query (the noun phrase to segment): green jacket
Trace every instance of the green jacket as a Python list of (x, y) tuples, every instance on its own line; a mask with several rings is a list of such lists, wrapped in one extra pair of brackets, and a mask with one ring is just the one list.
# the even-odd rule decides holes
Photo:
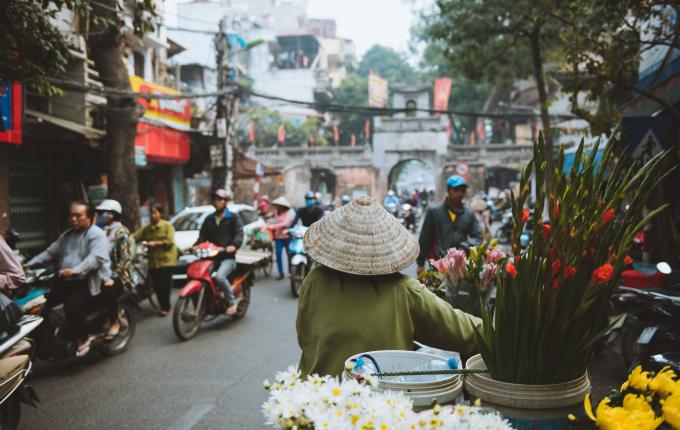
[(177, 249), (174, 240), (175, 229), (170, 222), (164, 220), (160, 220), (157, 225), (151, 224), (146, 225), (134, 233), (134, 239), (137, 241), (163, 241), (164, 245), (157, 247), (150, 247), (148, 253), (148, 261), (150, 269), (166, 267), (176, 266), (177, 262)]
[(325, 267), (317, 267), (310, 272), (303, 282), (299, 299), (296, 327), (299, 345), (303, 351), (299, 368), (303, 374), (338, 375), (342, 373), (346, 359), (357, 353), (383, 349), (413, 350), (415, 340), (436, 348), (468, 353), (475, 349), (473, 326), (481, 326), (481, 320), (455, 309), (432, 293), (414, 279), (399, 273), (376, 277), (348, 275)]

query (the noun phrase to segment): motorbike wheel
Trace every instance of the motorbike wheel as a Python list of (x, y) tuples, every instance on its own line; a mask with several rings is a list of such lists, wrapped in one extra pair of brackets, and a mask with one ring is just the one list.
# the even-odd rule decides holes
[(262, 266), (262, 270), (265, 277), (269, 277), (272, 272), (273, 268), (274, 258), (274, 253), (273, 246), (269, 246), (268, 250), (271, 254), (271, 256), (267, 262)]
[(622, 357), (626, 368), (630, 368), (634, 360), (638, 359), (638, 352), (637, 340), (647, 324), (640, 322), (632, 325), (624, 331), (621, 342), (621, 347)]
[(188, 340), (195, 336), (200, 328), (205, 311), (205, 305), (204, 294), (206, 294), (205, 287), (200, 291), (186, 297), (180, 297), (175, 304), (173, 310), (173, 328), (175, 333), (180, 340)]
[(98, 350), (102, 355), (111, 356), (119, 354), (127, 350), (136, 330), (136, 319), (132, 308), (126, 304), (121, 304), (119, 308), (118, 317), (120, 322), (121, 328), (119, 333), (114, 340), (103, 344)]
[(291, 282), (290, 280), (291, 291), (294, 297), (299, 297), (301, 285), (307, 273), (307, 266), (303, 264), (298, 264), (293, 266), (291, 272)]
[(21, 415), (21, 407), (19, 398), (16, 396), (12, 396), (4, 402), (0, 407), (0, 430), (14, 430), (18, 428)]
[(246, 313), (248, 309), (250, 301), (251, 293), (251, 284), (250, 280), (246, 280), (242, 287), (240, 300), (238, 301), (236, 313), (232, 317), (232, 319), (239, 319), (243, 317)]

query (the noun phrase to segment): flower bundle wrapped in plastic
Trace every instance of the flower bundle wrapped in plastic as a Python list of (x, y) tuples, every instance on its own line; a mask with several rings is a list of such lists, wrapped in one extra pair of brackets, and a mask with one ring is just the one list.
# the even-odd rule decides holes
[(637, 366), (630, 374), (627, 381), (621, 386), (620, 390), (602, 399), (594, 411), (588, 395), (583, 403), (588, 420), (584, 422), (577, 421), (575, 417), (570, 416), (573, 428), (597, 428), (605, 430), (652, 430), (662, 427), (676, 429), (680, 429), (680, 380), (674, 371), (667, 367), (656, 373), (642, 370), (642, 366)]
[(390, 392), (379, 392), (370, 387), (377, 382), (369, 377), (360, 382), (355, 380), (341, 381), (333, 377), (313, 375), (304, 380), (300, 379), (300, 373), (294, 366), (285, 371), (277, 373), (275, 383), (271, 384), (265, 381), (265, 388), (270, 391), (270, 396), (263, 406), (263, 411), (267, 419), (267, 424), (280, 429), (368, 429), (443, 429), (462, 428), (470, 430), (481, 429), (493, 430), (498, 429), (512, 429), (510, 425), (498, 415), (476, 407), (457, 406), (447, 407), (436, 406), (432, 409), (417, 413), (413, 411), (411, 401), (400, 393)]
[(471, 247), (468, 256), (464, 250), (453, 248), (448, 250), (446, 255), (438, 260), (430, 260), (431, 265), (438, 271), (444, 280), (447, 301), (454, 307), (477, 316), (481, 316), (481, 303), (485, 302), (487, 297), (496, 281), (503, 274), (507, 256), (503, 251), (497, 249), (497, 240), (490, 243), (484, 243), (476, 247)]
[[(574, 380), (584, 374), (593, 356), (594, 346), (609, 329), (607, 310), (612, 292), (624, 267), (631, 262), (627, 255), (635, 234), (666, 206), (651, 210), (643, 218), (642, 213), (648, 197), (671, 170), (663, 168), (667, 153), (659, 153), (647, 161), (631, 160), (616, 130), (603, 151), (598, 151), (599, 141), (586, 156), (583, 141), (574, 155), (574, 164), (569, 172), (563, 171), (564, 155), (563, 147), (554, 165), (554, 170), (548, 173), (547, 155), (541, 137), (534, 145), (534, 156), (521, 175), (519, 196), (513, 196), (512, 209), (515, 226), (512, 235), (512, 254), (502, 269), (503, 275), (496, 278), (496, 294), (494, 315), (482, 307), (483, 328), (476, 333), (477, 345), (486, 366), (495, 380), (521, 384), (551, 384)], [(525, 208), (529, 196), (532, 176), (538, 185), (535, 189), (535, 205), (530, 244), (522, 251), (520, 238), (529, 217), (529, 210)]]

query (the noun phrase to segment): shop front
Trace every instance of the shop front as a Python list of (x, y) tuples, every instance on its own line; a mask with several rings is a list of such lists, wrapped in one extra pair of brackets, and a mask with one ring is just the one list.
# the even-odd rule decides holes
[(145, 111), (137, 126), (137, 134), (135, 142), (136, 152), (135, 162), (139, 170), (138, 177), (140, 198), (142, 205), (142, 224), (148, 216), (148, 209), (151, 204), (157, 203), (164, 206), (168, 215), (178, 212), (185, 206), (185, 192), (183, 167), (191, 158), (191, 145), (188, 132), (190, 130), (191, 106), (189, 100), (173, 98), (181, 93), (168, 87), (146, 81), (136, 76), (130, 76), (132, 91), (156, 95), (160, 98), (140, 99), (139, 103), (144, 107)]

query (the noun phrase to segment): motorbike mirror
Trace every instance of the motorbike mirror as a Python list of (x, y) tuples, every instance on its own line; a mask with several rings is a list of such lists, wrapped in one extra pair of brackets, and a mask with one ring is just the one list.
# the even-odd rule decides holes
[(670, 274), (672, 271), (671, 266), (666, 262), (661, 262), (656, 265), (658, 271), (663, 274), (666, 275)]

